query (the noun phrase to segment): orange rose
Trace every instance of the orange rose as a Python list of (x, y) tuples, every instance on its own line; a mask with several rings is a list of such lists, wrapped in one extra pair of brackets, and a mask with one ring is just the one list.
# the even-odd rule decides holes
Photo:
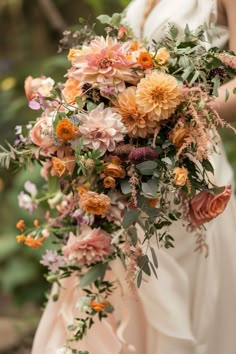
[(63, 160), (56, 157), (53, 157), (52, 160), (52, 167), (51, 174), (52, 176), (56, 176), (61, 177), (64, 173), (66, 171), (65, 162)]
[(103, 184), (105, 188), (113, 188), (115, 187), (115, 183), (116, 183), (114, 178), (109, 176), (108, 176), (103, 180)]
[(181, 128), (182, 127), (175, 129), (171, 132), (169, 137), (170, 139), (177, 148), (181, 147), (184, 143), (186, 138), (189, 136), (189, 130), (183, 127)]
[(80, 185), (77, 189), (77, 191), (80, 197), (85, 193), (87, 193), (89, 189), (88, 188), (87, 186), (83, 185), (81, 187)]
[(224, 211), (229, 201), (231, 194), (231, 187), (229, 185), (225, 187), (223, 192), (218, 194), (219, 195), (214, 195), (207, 191), (203, 191), (193, 197), (190, 202), (190, 206), (189, 217), (190, 221), (194, 226), (198, 227), (206, 222), (208, 222), (220, 214)]
[(110, 208), (110, 199), (107, 195), (103, 194), (99, 194), (95, 192), (89, 191), (89, 192), (82, 194), (82, 195), (79, 202), (79, 207), (86, 212), (89, 213), (96, 215), (100, 215), (103, 216), (107, 214)]
[(176, 167), (175, 169), (174, 167), (173, 174), (175, 175), (174, 178), (174, 183), (178, 186), (184, 186), (186, 183), (188, 175), (188, 170), (186, 168), (182, 167)]
[(109, 176), (115, 178), (124, 178), (125, 176), (125, 172), (123, 168), (119, 165), (113, 163), (109, 163), (105, 165), (107, 166), (106, 167), (103, 172), (106, 176)]

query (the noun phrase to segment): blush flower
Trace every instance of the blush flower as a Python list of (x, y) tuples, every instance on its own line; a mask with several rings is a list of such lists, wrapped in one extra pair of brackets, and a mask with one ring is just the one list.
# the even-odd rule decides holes
[(156, 121), (160, 121), (169, 118), (172, 113), (173, 113), (180, 102), (180, 91), (178, 87), (176, 79), (173, 76), (160, 72), (153, 71), (151, 74), (141, 79), (137, 87), (136, 101), (140, 108), (141, 112), (145, 113), (149, 113), (151, 118)]
[(127, 56), (130, 46), (129, 42), (124, 43), (120, 43), (116, 40), (108, 36), (106, 38), (102, 37), (97, 37), (91, 41), (89, 45), (83, 45), (80, 53), (76, 53), (76, 57), (73, 63), (75, 70), (72, 74), (73, 77), (83, 82), (95, 83), (96, 82), (102, 85), (112, 81), (114, 86), (117, 86), (125, 82), (133, 83), (137, 81), (137, 76), (130, 68), (133, 64), (133, 60)]
[(207, 191), (202, 191), (191, 199), (190, 204), (189, 218), (191, 223), (196, 227), (198, 227), (203, 224), (211, 220), (220, 214), (224, 211), (228, 203), (231, 196), (231, 186), (227, 185), (221, 193), (214, 195)]
[(38, 192), (36, 185), (30, 182), (31, 181), (26, 181), (24, 185), (25, 191), (28, 193), (24, 193), (23, 191), (18, 195), (18, 199), (19, 207), (23, 209), (29, 210), (30, 214), (31, 213), (38, 207), (38, 205), (35, 198)]
[(33, 78), (32, 76), (28, 76), (25, 81), (25, 86), (24, 84), (26, 96), (28, 100), (31, 100), (35, 98), (39, 95), (46, 97), (50, 96), (51, 92), (52, 89), (55, 83), (55, 82), (52, 78), (43, 76), (39, 78)]
[(96, 109), (92, 111), (88, 114), (81, 115), (81, 124), (78, 129), (79, 129), (79, 133), (83, 136), (83, 142), (84, 146), (93, 149), (99, 149), (103, 155), (106, 151), (112, 152), (115, 148), (117, 143), (122, 142), (127, 131), (125, 127), (121, 121), (121, 116), (110, 108), (104, 108), (103, 104), (100, 104)]
[(55, 152), (56, 148), (54, 139), (53, 122), (53, 121), (52, 117), (41, 117), (36, 123), (33, 127), (30, 132), (30, 137), (32, 142), (43, 150), (47, 152), (51, 153)]
[(122, 117), (122, 121), (128, 131), (128, 136), (135, 138), (142, 137), (140, 138), (145, 138), (152, 133), (153, 133), (158, 123), (149, 118), (148, 114), (141, 112), (138, 105), (136, 101), (136, 87), (132, 86), (133, 87), (129, 87), (119, 94), (115, 105), (118, 112)]
[(103, 194), (99, 194), (95, 192), (90, 191), (81, 195), (79, 202), (79, 207), (84, 211), (91, 214), (103, 216), (107, 214), (109, 210), (110, 206), (110, 199), (107, 195)]
[(67, 257), (69, 261), (73, 261), (80, 266), (89, 265), (99, 262), (103, 261), (109, 254), (113, 253), (114, 249), (111, 243), (111, 238), (109, 234), (100, 228), (92, 229), (90, 226), (81, 224), (81, 234), (77, 237), (71, 232), (66, 246), (64, 246), (62, 250), (65, 257)]
[(81, 96), (82, 92), (82, 90), (80, 87), (80, 82), (77, 80), (71, 77), (69, 77), (67, 81), (66, 81), (64, 85), (64, 89), (62, 90), (62, 94), (68, 104), (72, 104), (76, 102), (76, 97), (77, 97)]

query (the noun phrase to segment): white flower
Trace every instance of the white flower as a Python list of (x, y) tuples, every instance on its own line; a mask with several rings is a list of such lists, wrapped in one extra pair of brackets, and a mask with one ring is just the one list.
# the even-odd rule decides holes
[(99, 106), (88, 114), (81, 115), (81, 124), (79, 127), (79, 131), (83, 138), (84, 146), (93, 149), (99, 149), (103, 155), (107, 151), (112, 152), (115, 148), (117, 143), (123, 141), (124, 136), (127, 132), (126, 128), (121, 121), (121, 116), (110, 108), (104, 108), (104, 104), (100, 104)]

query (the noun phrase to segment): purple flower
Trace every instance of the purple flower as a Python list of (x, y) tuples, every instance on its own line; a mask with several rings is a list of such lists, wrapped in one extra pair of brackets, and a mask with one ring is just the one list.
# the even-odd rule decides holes
[(72, 215), (72, 218), (73, 216), (76, 220), (78, 225), (79, 224), (83, 224), (92, 225), (94, 221), (94, 215), (90, 214), (91, 215), (84, 213), (81, 209), (77, 209), (77, 211), (76, 209)]
[(66, 263), (64, 257), (60, 255), (54, 250), (46, 250), (46, 253), (42, 256), (42, 260), (39, 262), (43, 265), (48, 267), (50, 271), (51, 271), (54, 273), (58, 271), (59, 269), (59, 267), (61, 267), (65, 266)]

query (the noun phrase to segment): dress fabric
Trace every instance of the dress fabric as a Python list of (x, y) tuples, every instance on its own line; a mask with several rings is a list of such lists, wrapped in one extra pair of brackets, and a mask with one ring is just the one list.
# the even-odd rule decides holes
[[(207, 241), (209, 248), (209, 255), (206, 259), (204, 253), (194, 252), (196, 245), (196, 240), (193, 234), (187, 232), (180, 222), (173, 223), (169, 232), (175, 237), (175, 248), (166, 250), (162, 248), (157, 250), (159, 263), (158, 280), (153, 276), (143, 281), (141, 287), (136, 294), (131, 293), (126, 284), (123, 266), (117, 261), (113, 262), (108, 278), (118, 278), (120, 284), (112, 300), (117, 310), (108, 320), (99, 321), (89, 330), (85, 340), (76, 345), (77, 350), (88, 350), (90, 354), (236, 354), (236, 346), (235, 328), (236, 320), (236, 261), (235, 257), (236, 243), (236, 201), (233, 195), (227, 207), (222, 214), (207, 225)], [(67, 327), (72, 323), (73, 317), (80, 317), (79, 311), (76, 307), (79, 297), (83, 295), (77, 284), (76, 277), (64, 279), (64, 288), (58, 301), (54, 302), (50, 299), (47, 305), (35, 336), (32, 354), (60, 354), (59, 349), (63, 347), (69, 333)], [(217, 7), (216, 0), (161, 0), (147, 17), (143, 32), (143, 36), (150, 40), (153, 38), (157, 40), (161, 39), (168, 23), (173, 23), (182, 31), (187, 23), (191, 30), (204, 23), (217, 22)], [(215, 182), (220, 186), (233, 184), (233, 173), (222, 148), (221, 154), (215, 154), (212, 158), (212, 162), (215, 169)], [(128, 6), (126, 18), (137, 36), (141, 35), (140, 26), (145, 0), (135, 0)], [(213, 39), (213, 45), (223, 47), (227, 45), (228, 37), (228, 31), (226, 27), (216, 25), (216, 29)]]

